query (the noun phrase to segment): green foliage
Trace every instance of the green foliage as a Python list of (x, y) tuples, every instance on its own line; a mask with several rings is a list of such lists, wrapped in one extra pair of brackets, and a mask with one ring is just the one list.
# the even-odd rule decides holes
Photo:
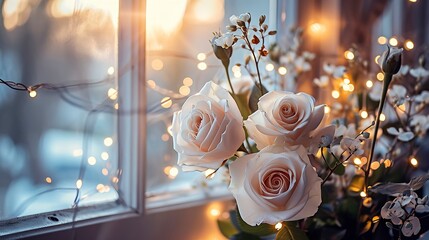
[[(262, 98), (261, 92), (257, 85), (254, 85), (252, 89), (251, 94), (249, 100), (249, 105), (248, 105), (250, 109), (251, 113), (252, 113), (258, 110), (258, 103), (261, 96)], [(268, 92), (266, 88), (262, 85), (263, 92), (264, 94)]]
[(230, 238), (240, 232), (238, 232), (238, 231), (231, 222), (232, 221), (226, 220), (222, 220), (218, 219), (217, 221), (218, 227), (221, 232), (226, 238)]
[(305, 232), (302, 230), (296, 227), (296, 222), (285, 222), (284, 221), (283, 226), (277, 234), (275, 239), (278, 240), (307, 240), (308, 238)]
[(237, 214), (234, 215), (236, 215), (237, 223), (239, 227), (240, 230), (246, 233), (247, 233), (258, 236), (266, 236), (271, 235), (276, 233), (277, 231), (274, 226), (269, 224), (263, 223), (259, 225), (255, 226), (252, 226), (246, 223), (241, 217), (237, 209)]

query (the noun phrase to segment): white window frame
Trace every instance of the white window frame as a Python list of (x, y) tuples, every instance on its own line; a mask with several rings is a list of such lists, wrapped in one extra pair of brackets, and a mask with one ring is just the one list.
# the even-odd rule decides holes
[(145, 139), (145, 92), (144, 81), (145, 75), (144, 71), (145, 45), (145, 0), (119, 0), (118, 52), (118, 76), (119, 104), (121, 108), (121, 113), (118, 117), (118, 145), (119, 152), (118, 156), (119, 166), (123, 173), (120, 183), (120, 200), (89, 206), (78, 207), (77, 211), (69, 209), (44, 213), (0, 221), (0, 239), (15, 239), (40, 235), (58, 231), (74, 229), (85, 226), (126, 218), (140, 216), (144, 210), (144, 198), (145, 186), (144, 181)]

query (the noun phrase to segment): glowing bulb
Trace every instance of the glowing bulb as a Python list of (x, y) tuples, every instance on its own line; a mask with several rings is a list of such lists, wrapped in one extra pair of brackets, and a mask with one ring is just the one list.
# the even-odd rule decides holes
[(325, 114), (329, 113), (331, 110), (329, 106), (324, 106), (324, 110)]
[(405, 112), (406, 110), (405, 104), (402, 104), (397, 107), (402, 111)]
[(417, 0), (408, 0), (413, 3), (417, 2)]
[(112, 180), (113, 183), (118, 183), (119, 182), (119, 178), (117, 177), (113, 177)]
[(167, 142), (169, 140), (170, 136), (168, 133), (164, 133), (161, 137), (162, 141)]
[(48, 184), (52, 183), (52, 179), (50, 177), (46, 177), (45, 180)]
[(386, 168), (391, 167), (392, 163), (393, 162), (389, 159), (387, 159), (383, 162)]
[(362, 163), (361, 159), (359, 158), (355, 158), (353, 162), (354, 162), (355, 165), (361, 165)]
[(102, 170), (102, 174), (105, 176), (109, 175), (108, 174), (108, 169), (107, 168), (103, 168)]
[(335, 90), (334, 89), (331, 93), (332, 97), (336, 99), (337, 99), (341, 96), (340, 95), (339, 91)]
[(114, 109), (118, 110), (119, 108), (119, 104), (117, 103), (114, 104)]
[(377, 162), (372, 162), (370, 166), (370, 167), (372, 170), (376, 170), (380, 167), (380, 163), (376, 161)]
[(376, 77), (379, 81), (383, 81), (384, 79), (384, 74), (382, 72), (378, 72), (380, 73), (377, 73)]
[(153, 89), (156, 87), (156, 84), (154, 80), (147, 80), (147, 86), (148, 86)]
[(354, 53), (348, 50), (344, 52), (344, 55), (347, 60), (353, 60), (355, 57)]
[(279, 222), (275, 225), (275, 229), (277, 230), (280, 230), (283, 226), (281, 222)]
[(109, 154), (106, 152), (102, 152), (101, 155), (101, 159), (106, 161), (107, 160), (109, 159)]
[(174, 179), (178, 174), (178, 169), (176, 167), (168, 166), (164, 168), (164, 172), (170, 179)]
[(77, 157), (82, 156), (83, 152), (82, 149), (77, 149), (73, 150), (73, 153), (72, 153), (74, 157)]
[(408, 50), (410, 50), (414, 48), (414, 44), (411, 40), (407, 40), (404, 45), (404, 47)]
[(369, 88), (373, 87), (373, 82), (371, 80), (367, 80), (366, 84), (367, 88)]
[(397, 46), (398, 44), (398, 40), (395, 38), (393, 37), (389, 39), (389, 44), (392, 46)]
[(352, 84), (347, 85), (349, 86), (348, 88), (349, 90), (347, 91), (352, 92), (354, 91), (354, 85)]
[(107, 96), (112, 100), (116, 100), (117, 98), (117, 90), (113, 88), (109, 88), (108, 93), (107, 91)]
[(87, 159), (89, 160), (87, 160), (89, 165), (95, 165), (96, 163), (96, 158), (92, 156)]
[(287, 69), (286, 68), (282, 66), (283, 67), (279, 67), (278, 69), (278, 73), (281, 75), (285, 75), (287, 73)]
[(380, 45), (383, 45), (387, 43), (387, 38), (383, 36), (379, 36), (377, 40)]
[(379, 61), (380, 55), (377, 55), (374, 59), (375, 63), (378, 64), (379, 64)]
[(78, 189), (82, 189), (81, 188), (83, 184), (83, 181), (80, 179), (79, 178), (76, 182), (76, 186)]
[(411, 165), (414, 167), (416, 167), (418, 164), (418, 162), (416, 158), (414, 157), (413, 156), (410, 160)]
[(364, 198), (367, 196), (366, 192), (365, 191), (361, 191), (360, 194), (361, 197)]
[(360, 116), (364, 119), (366, 119), (368, 116), (368, 112), (364, 110), (363, 109), (360, 113)]
[(112, 145), (113, 143), (113, 139), (110, 137), (108, 137), (104, 139), (104, 145), (108, 147)]
[(37, 96), (37, 92), (35, 90), (31, 90), (29, 93), (29, 95), (32, 99), (33, 98)]
[(214, 208), (210, 210), (210, 215), (214, 217), (216, 217), (220, 216), (220, 211), (221, 210), (217, 209)]
[(207, 64), (204, 62), (200, 62), (199, 64), (198, 62), (197, 68), (202, 71), (206, 70), (207, 68)]
[(164, 97), (161, 101), (161, 106), (164, 108), (170, 108), (172, 105), (172, 101), (170, 97)]
[(375, 216), (372, 218), (372, 222), (375, 223), (379, 221), (380, 217), (379, 216)]
[(157, 71), (162, 70), (164, 66), (164, 64), (162, 60), (158, 59), (154, 59), (151, 63), (152, 68)]
[(179, 89), (179, 93), (184, 96), (188, 96), (190, 93), (190, 88), (187, 86), (181, 86)]
[(193, 83), (193, 82), (192, 78), (188, 77), (187, 77), (183, 79), (183, 84), (184, 86), (188, 86), (188, 87), (192, 85)]
[(204, 53), (198, 53), (197, 55), (197, 59), (200, 61), (204, 61), (206, 58), (206, 54)]
[(321, 32), (324, 28), (324, 26), (322, 24), (318, 23), (314, 23), (310, 25), (310, 29), (313, 33), (317, 33)]
[(274, 69), (274, 65), (270, 63), (268, 63), (267, 65), (266, 63), (265, 69), (270, 72), (271, 71), (275, 70)]
[(382, 113), (381, 113), (379, 118), (381, 122), (382, 121), (385, 121), (386, 119), (385, 115)]
[(344, 81), (343, 79), (344, 84), (350, 84), (350, 79), (345, 78)]
[(107, 71), (108, 75), (113, 75), (115, 71), (115, 69), (112, 65), (111, 67), (109, 67)]
[(97, 191), (101, 193), (104, 191), (104, 185), (102, 184), (98, 184), (96, 187)]

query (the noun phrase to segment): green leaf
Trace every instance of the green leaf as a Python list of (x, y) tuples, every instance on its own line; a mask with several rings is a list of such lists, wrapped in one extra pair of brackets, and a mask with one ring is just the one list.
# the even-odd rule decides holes
[(335, 174), (338, 175), (344, 175), (345, 171), (345, 166), (343, 164), (339, 164), (341, 165), (338, 165), (334, 171)]
[(256, 226), (252, 226), (248, 224), (242, 219), (238, 210), (237, 208), (237, 215), (236, 213), (237, 218), (237, 222), (241, 231), (254, 235), (261, 236), (266, 236), (271, 235), (276, 233), (277, 231), (273, 225), (271, 225), (264, 223), (261, 224)]
[(230, 238), (236, 234), (238, 233), (238, 231), (230, 221), (226, 220), (222, 220), (218, 219), (217, 221), (218, 227), (220, 231), (226, 238)]
[(248, 233), (242, 232), (239, 233), (235, 235), (230, 238), (232, 240), (261, 240), (258, 236), (252, 235)]
[(308, 238), (305, 232), (302, 230), (296, 227), (296, 223), (294, 222), (285, 222), (284, 221), (283, 226), (277, 234), (275, 239), (278, 240), (308, 240)]
[(248, 97), (248, 93), (242, 93), (240, 94), (232, 95), (235, 101), (236, 102), (242, 116), (243, 116), (243, 120), (246, 120), (251, 113), (251, 110), (249, 109), (247, 95)]
[[(262, 98), (261, 92), (257, 85), (255, 84), (252, 89), (251, 94), (249, 100), (249, 106), (251, 113), (256, 112), (254, 111), (258, 110), (258, 103), (261, 96)], [(266, 88), (262, 85), (263, 92), (264, 94), (268, 92)]]

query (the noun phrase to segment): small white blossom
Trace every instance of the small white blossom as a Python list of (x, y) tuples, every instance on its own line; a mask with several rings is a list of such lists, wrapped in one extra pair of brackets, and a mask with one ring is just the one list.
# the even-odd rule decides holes
[(429, 102), (429, 91), (423, 91), (418, 95), (414, 96), (414, 100), (417, 102), (424, 103), (424, 104), (428, 104)]
[(429, 116), (423, 115), (416, 115), (412, 117), (410, 124), (410, 126), (414, 127), (415, 132), (418, 134), (424, 134), (429, 128)]
[(382, 218), (386, 219), (390, 219), (394, 225), (400, 225), (402, 224), (402, 220), (401, 218), (405, 213), (405, 212), (402, 208), (400, 203), (395, 199), (394, 201), (389, 201), (385, 203), (381, 210), (381, 214)]
[(345, 73), (346, 72), (346, 68), (343, 66), (337, 66), (330, 64), (324, 64), (323, 66), (323, 70), (328, 74), (333, 76), (334, 78), (338, 78), (342, 77)]
[(401, 85), (393, 85), (391, 89), (389, 90), (388, 97), (391, 102), (398, 106), (404, 104), (404, 103), (406, 99), (407, 91), (405, 87)]
[(425, 69), (422, 67), (417, 67), (419, 68), (415, 68), (410, 70), (410, 74), (414, 77), (418, 79), (423, 79), (429, 77), (429, 71)]
[(245, 13), (241, 14), (237, 17), (236, 15), (232, 15), (230, 18), (230, 22), (234, 25), (237, 25), (237, 21), (240, 20), (244, 22), (248, 22), (250, 19), (250, 14), (248, 13)]
[(225, 49), (227, 49), (233, 45), (234, 41), (234, 36), (233, 34), (228, 32), (229, 33), (222, 34), (216, 38), (214, 40), (214, 44)]
[(358, 139), (348, 138), (346, 137), (341, 140), (340, 145), (342, 149), (349, 152), (349, 154), (360, 155), (362, 155), (364, 152), (363, 148), (361, 144), (361, 141)]
[(414, 133), (408, 131), (406, 132), (401, 128), (399, 128), (399, 130), (393, 127), (389, 127), (387, 130), (388, 133), (392, 135), (397, 136), (397, 137), (400, 141), (407, 142), (414, 138)]
[(411, 216), (406, 220), (405, 221), (403, 225), (401, 230), (404, 236), (409, 237), (413, 235), (417, 235), (420, 232), (421, 228), (420, 220), (416, 217), (415, 216)]
[(322, 88), (328, 86), (329, 82), (329, 77), (325, 75), (324, 75), (319, 78), (315, 78), (313, 81), (317, 86)]

